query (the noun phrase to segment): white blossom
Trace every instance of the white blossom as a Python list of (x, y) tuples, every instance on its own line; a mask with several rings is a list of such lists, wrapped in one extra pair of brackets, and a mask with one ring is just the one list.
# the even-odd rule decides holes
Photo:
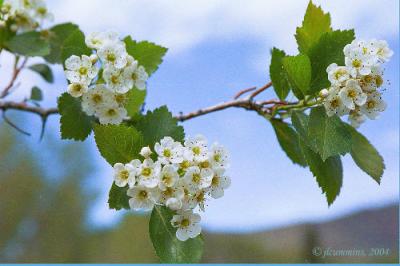
[(127, 114), (127, 110), (123, 107), (121, 107), (117, 105), (111, 105), (109, 106), (105, 106), (96, 112), (97, 117), (98, 116), (100, 124), (113, 124), (117, 125), (121, 123), (122, 121), (128, 117)]
[(147, 147), (143, 147), (140, 152), (140, 155), (145, 158), (149, 158), (152, 153), (151, 149), (149, 148), (151, 147), (145, 146)]
[(125, 44), (121, 42), (122, 43), (107, 43), (98, 50), (98, 55), (102, 62), (105, 66), (105, 68), (112, 68), (121, 69), (125, 67), (127, 63), (127, 57), (128, 55), (126, 51)]
[(182, 149), (182, 145), (178, 142), (174, 141), (172, 138), (167, 136), (168, 137), (165, 137), (155, 144), (154, 149), (158, 156), (160, 162), (165, 164), (170, 163), (172, 163), (177, 164), (182, 162), (183, 160), (182, 154), (183, 150)]
[(85, 42), (88, 47), (94, 49), (101, 49), (104, 45), (109, 44), (114, 44), (120, 42), (118, 33), (113, 31), (108, 31), (104, 32), (93, 32), (87, 35), (85, 39)]
[(333, 86), (340, 85), (344, 82), (348, 80), (350, 77), (350, 73), (347, 67), (343, 66), (339, 66), (335, 63), (332, 63), (327, 67), (328, 79), (330, 81)]
[(362, 106), (360, 108), (361, 112), (371, 119), (376, 119), (382, 111), (383, 112), (386, 108), (386, 103), (384, 102), (380, 93), (376, 91), (369, 94), (367, 98), (366, 103)]
[(208, 158), (207, 140), (202, 135), (198, 135), (193, 138), (189, 138), (185, 140), (184, 144), (188, 149), (189, 154), (193, 157), (195, 161), (200, 161), (207, 160)]
[(88, 87), (87, 84), (83, 83), (72, 83), (68, 85), (68, 93), (72, 96), (76, 98), (81, 96), (88, 91)]
[(118, 93), (119, 93), (123, 94), (128, 92), (131, 88), (126, 80), (122, 70), (114, 68), (115, 67), (107, 67), (104, 71), (103, 73), (103, 77), (107, 84), (110, 89)]
[(79, 57), (75, 55), (70, 56), (65, 62), (65, 74), (68, 80), (72, 83), (81, 83), (89, 85), (94, 78), (95, 78), (98, 73), (98, 68), (94, 65), (93, 65), (91, 60), (89, 56), (83, 55)]
[(353, 110), (355, 109), (356, 105), (361, 106), (366, 102), (367, 96), (362, 90), (357, 80), (351, 79), (346, 82), (346, 86), (340, 90), (339, 95), (343, 103), (348, 109)]
[(92, 87), (94, 88), (89, 89), (87, 93), (83, 94), (82, 101), (82, 107), (83, 111), (89, 115), (93, 115), (99, 113), (100, 111), (105, 109), (105, 107), (110, 106), (114, 106), (115, 104), (113, 94), (104, 84), (99, 84)]
[(135, 187), (128, 189), (127, 194), (130, 198), (129, 201), (130, 208), (134, 210), (150, 211), (158, 200), (159, 196), (159, 192), (157, 190), (142, 186), (135, 186)]
[(224, 194), (224, 190), (228, 188), (230, 186), (231, 182), (230, 178), (229, 177), (224, 175), (225, 169), (223, 168), (218, 168), (214, 170), (214, 175), (212, 179), (211, 186), (211, 196), (215, 199), (222, 197)]
[(184, 178), (191, 192), (195, 192), (199, 189), (206, 188), (210, 186), (212, 181), (213, 176), (213, 172), (210, 168), (201, 169), (197, 166), (193, 166), (189, 168), (188, 168), (184, 176)]
[(160, 176), (160, 180), (158, 185), (161, 190), (164, 190), (169, 187), (173, 187), (175, 185), (179, 178), (176, 167), (172, 165), (167, 164), (162, 168)]
[(116, 185), (120, 187), (125, 187), (129, 183), (129, 187), (133, 187), (135, 184), (135, 178), (137, 171), (137, 170), (133, 165), (129, 164), (116, 163), (115, 165), (114, 163), (114, 181)]
[(190, 238), (194, 238), (200, 234), (201, 232), (201, 228), (199, 223), (201, 219), (200, 215), (196, 214), (191, 211), (184, 211), (182, 212), (181, 212), (176, 215), (174, 215), (171, 221), (172, 226), (177, 228), (176, 235), (177, 238), (181, 241), (185, 241)]
[(340, 116), (344, 115), (349, 113), (350, 110), (344, 105), (340, 96), (339, 97), (339, 92), (340, 88), (336, 87), (331, 87), (329, 90), (329, 94), (326, 98), (323, 103), (325, 107), (328, 116), (332, 116), (336, 114)]
[(127, 81), (127, 84), (129, 84), (129, 87), (135, 87), (140, 90), (144, 90), (146, 87), (146, 82), (148, 78), (148, 75), (143, 66), (138, 66), (136, 61), (124, 69), (124, 76)]
[(139, 185), (151, 188), (157, 187), (159, 183), (160, 177), (161, 165), (158, 161), (154, 162), (151, 158), (146, 158), (143, 162), (140, 167), (139, 174)]

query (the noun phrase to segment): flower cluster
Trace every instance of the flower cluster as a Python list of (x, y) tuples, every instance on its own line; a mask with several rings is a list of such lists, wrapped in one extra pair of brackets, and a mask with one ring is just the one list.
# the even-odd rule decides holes
[(77, 98), (81, 98), (83, 111), (89, 115), (93, 115), (98, 118), (101, 124), (120, 124), (127, 116), (127, 111), (124, 106), (127, 100), (129, 91), (134, 88), (144, 90), (148, 76), (143, 66), (140, 66), (136, 60), (126, 52), (125, 43), (119, 39), (119, 34), (109, 31), (107, 32), (97, 32), (89, 34), (86, 38), (86, 45), (95, 52), (89, 56), (85, 55), (79, 56), (73, 55), (65, 61), (65, 74), (70, 83), (68, 87), (68, 91), (70, 95)]
[(53, 16), (50, 12), (49, 13), (44, 0), (4, 0), (3, 4), (0, 11), (0, 27), (9, 26), (12, 31), (17, 32), (24, 32), (34, 30), (41, 27), (44, 22), (53, 20)]
[(176, 212), (171, 221), (172, 226), (177, 228), (176, 235), (179, 240), (185, 241), (189, 238), (193, 238), (200, 234), (201, 228), (199, 224), (201, 215), (192, 212), (197, 207), (203, 212), (207, 202), (210, 198), (218, 199), (224, 195), (224, 190), (230, 186), (230, 178), (225, 175), (225, 171), (228, 166), (228, 154), (224, 147), (215, 142), (209, 149), (206, 139), (200, 135), (193, 138), (186, 139), (183, 145), (170, 137), (165, 137), (155, 144), (153, 153), (149, 147), (142, 148), (140, 155), (144, 158), (143, 161), (136, 159), (126, 164), (118, 163), (114, 164), (114, 181), (117, 186), (122, 187), (129, 186), (127, 194), (130, 198), (129, 203), (132, 210), (150, 211), (156, 205), (163, 205)]
[(340, 116), (349, 115), (349, 121), (355, 127), (359, 127), (360, 124), (364, 122), (366, 118), (375, 119), (379, 116), (379, 113), (385, 111), (386, 105), (379, 90), (383, 83), (383, 72), (381, 65), (389, 60), (393, 53), (389, 48), (387, 42), (382, 40), (355, 40), (344, 47), (345, 62), (345, 66), (339, 66), (334, 63), (327, 67), (328, 78), (331, 83), (331, 88), (320, 91), (320, 95), (323, 99), (324, 105), (329, 116), (336, 114)]

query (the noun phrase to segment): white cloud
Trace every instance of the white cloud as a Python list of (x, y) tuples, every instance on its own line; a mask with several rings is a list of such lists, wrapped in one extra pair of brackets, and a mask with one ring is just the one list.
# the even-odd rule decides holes
[[(283, 0), (279, 1), (249, 0), (244, 2), (225, 0), (216, 1), (210, 0), (200, 0), (184, 1), (172, 0), (168, 1), (156, 0), (151, 1), (121, 0), (117, 1), (99, 0), (62, 0), (49, 3), (50, 7), (55, 14), (58, 21), (72, 21), (77, 23), (86, 31), (101, 30), (112, 28), (124, 33), (133, 35), (136, 39), (150, 39), (171, 48), (170, 52), (174, 54), (194, 47), (203, 42), (213, 38), (238, 38), (249, 37), (259, 39), (268, 45), (272, 44), (292, 51), (296, 48), (293, 36), (295, 29), (301, 22), (308, 0), (299, 1)], [(333, 26), (337, 27), (352, 28), (356, 27), (359, 36), (368, 37), (372, 35), (379, 37), (387, 37), (398, 33), (398, 1), (394, 0), (379, 1), (369, 0), (359, 0), (355, 1), (341, 0), (339, 1), (316, 1), (323, 5), (324, 9), (332, 13)]]

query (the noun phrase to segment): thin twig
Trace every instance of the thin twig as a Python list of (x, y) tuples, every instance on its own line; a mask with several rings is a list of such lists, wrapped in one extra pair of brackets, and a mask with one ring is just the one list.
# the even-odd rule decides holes
[(7, 124), (8, 124), (19, 132), (28, 136), (30, 136), (32, 135), (28, 132), (22, 129), (15, 124), (10, 120), (7, 118), (6, 113), (4, 110), (2, 113), (2, 117)]
[(272, 86), (272, 82), (270, 82), (268, 83), (262, 87), (255, 91), (250, 95), (249, 99), (253, 99), (254, 98), (259, 94), (267, 89)]
[(23, 68), (24, 68), (28, 60), (28, 58), (25, 58), (22, 63), (20, 67), (18, 67), (18, 65), (19, 57), (16, 57), (15, 60), (13, 69), (13, 73), (10, 81), (2, 91), (0, 95), (0, 98), (4, 98), (8, 95), (10, 91), (14, 86), (15, 81), (17, 80), (18, 76)]
[(244, 89), (238, 92), (234, 97), (235, 101), (237, 99), (244, 94), (251, 91), (255, 90), (257, 87), (249, 87), (251, 88)]
[(35, 106), (30, 106), (28, 105), (24, 102), (19, 103), (10, 101), (5, 101), (7, 102), (0, 102), (0, 110), (1, 110), (5, 111), (10, 109), (13, 110), (18, 110), (33, 113), (38, 115), (42, 117), (48, 117), (49, 115), (56, 114), (59, 112), (57, 108), (49, 108), (47, 109)]

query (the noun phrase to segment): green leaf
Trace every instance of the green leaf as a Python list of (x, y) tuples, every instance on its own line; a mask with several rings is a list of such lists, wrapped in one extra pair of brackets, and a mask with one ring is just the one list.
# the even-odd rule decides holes
[(43, 79), (50, 83), (54, 83), (54, 79), (53, 74), (51, 69), (48, 65), (44, 64), (36, 64), (29, 67), (29, 69), (33, 71), (38, 73)]
[(322, 35), (327, 32), (331, 32), (331, 19), (329, 13), (324, 13), (322, 9), (314, 4), (310, 0), (302, 23), (302, 27), (297, 27), (295, 36), (298, 44), (298, 48), (300, 52), (305, 54), (309, 54), (310, 49), (317, 43)]
[(369, 175), (379, 184), (385, 168), (385, 166), (383, 158), (368, 140), (368, 139), (351, 126), (346, 124), (348, 129), (351, 133), (352, 139), (352, 148), (350, 153), (352, 157), (355, 162), (363, 171)]
[(45, 58), (47, 62), (54, 64), (58, 63), (59, 64), (63, 63), (61, 54), (65, 40), (72, 34), (77, 31), (79, 31), (79, 27), (77, 25), (70, 23), (63, 23), (65, 24), (60, 24), (53, 27), (49, 29), (49, 38), (48, 38), (50, 45), (50, 54), (49, 54), (43, 58)]
[(141, 117), (134, 126), (141, 132), (144, 137), (144, 146), (149, 145), (154, 145), (154, 143), (159, 141), (162, 137), (169, 136), (178, 141), (182, 142), (184, 139), (184, 130), (182, 126), (177, 126), (177, 121), (168, 110), (166, 106), (161, 107), (156, 109), (152, 112), (148, 110), (147, 114)]
[(287, 155), (292, 161), (294, 163), (304, 167), (308, 165), (307, 164), (302, 153), (301, 149), (299, 145), (299, 137), (296, 131), (292, 128), (286, 123), (278, 120), (271, 120), (271, 122), (275, 131), (279, 143), (281, 147)]
[(92, 52), (92, 50), (86, 46), (85, 40), (85, 36), (82, 31), (78, 29), (71, 33), (69, 37), (65, 39), (64, 43), (62, 47), (61, 56), (61, 62), (64, 63), (66, 59), (73, 55), (79, 56), (84, 55), (90, 55)]
[(324, 161), (321, 158), (318, 154), (312, 151), (302, 139), (300, 139), (300, 145), (310, 170), (316, 178), (318, 184), (322, 191), (325, 195), (329, 206), (333, 203), (337, 196), (339, 195), (342, 184), (343, 176), (343, 170), (341, 161), (340, 156), (335, 156), (331, 157)]
[(309, 117), (301, 111), (292, 111), (291, 118), (292, 124), (296, 130), (297, 132), (304, 141), (308, 141), (308, 127)]
[(133, 89), (129, 91), (127, 97), (128, 97), (127, 101), (124, 105), (128, 113), (128, 116), (133, 116), (139, 112), (144, 102), (146, 95), (146, 90), (140, 90), (136, 88), (133, 88)]
[(36, 101), (40, 101), (43, 100), (43, 97), (41, 89), (36, 86), (34, 86), (31, 90), (30, 100)]
[(48, 42), (42, 37), (40, 32), (31, 31), (29, 32), (23, 33), (16, 35), (6, 42), (6, 46), (10, 51), (20, 55), (27, 56), (47, 56), (50, 52), (50, 46)]
[(329, 81), (327, 76), (326, 69), (331, 63), (336, 63), (339, 65), (344, 65), (344, 56), (343, 49), (346, 44), (350, 43), (354, 40), (355, 36), (353, 30), (347, 30), (343, 31), (337, 30), (338, 31), (328, 32), (323, 34), (320, 39), (318, 43), (311, 49), (309, 53), (309, 57), (311, 61), (312, 73), (311, 89), (310, 94), (312, 95), (318, 93), (321, 89), (329, 87), (330, 85)]
[(82, 111), (81, 106), (81, 102), (67, 93), (63, 93), (58, 99), (58, 106), (61, 117), (60, 119), (61, 129), (61, 135), (62, 139), (71, 139), (83, 141), (89, 136), (92, 130), (92, 118)]
[(287, 56), (282, 59), (283, 66), (286, 72), (290, 82), (293, 91), (297, 98), (302, 99), (306, 95), (307, 95), (309, 90), (311, 78), (311, 63), (307, 55), (300, 54), (296, 56)]
[(128, 54), (134, 57), (139, 63), (139, 65), (142, 65), (145, 69), (149, 76), (157, 70), (159, 65), (163, 62), (162, 58), (166, 53), (168, 49), (150, 42), (146, 41), (137, 42), (133, 40), (129, 35), (124, 40)]
[(108, 201), (110, 210), (111, 209), (119, 210), (122, 209), (130, 209), (129, 202), (129, 198), (130, 198), (127, 194), (128, 186), (124, 187), (119, 187), (114, 184), (116, 183), (113, 183), (111, 188), (109, 192), (109, 199)]
[(196, 263), (200, 261), (203, 253), (203, 240), (201, 236), (197, 236), (196, 238), (185, 241), (180, 241), (175, 237), (176, 229), (172, 227), (171, 222), (174, 213), (166, 207), (155, 206), (150, 217), (149, 228), (150, 237), (156, 252), (162, 263)]
[(271, 51), (271, 62), (269, 72), (270, 70), (270, 76), (275, 92), (279, 98), (279, 99), (284, 100), (287, 96), (288, 95), (290, 90), (289, 83), (285, 70), (283, 69), (282, 60), (286, 55), (285, 52), (274, 47)]
[(310, 146), (314, 151), (321, 155), (323, 161), (332, 156), (339, 155), (339, 154), (343, 155), (351, 151), (352, 143), (351, 134), (342, 121), (336, 115), (329, 117), (327, 115), (324, 107), (320, 106), (312, 109), (310, 115), (308, 126), (308, 138)]
[(143, 138), (140, 132), (138, 132), (135, 128), (124, 125), (102, 125), (96, 124), (94, 127), (95, 139), (98, 149), (101, 154), (112, 167), (116, 163), (127, 163), (136, 158), (138, 158), (140, 150), (143, 146)]

